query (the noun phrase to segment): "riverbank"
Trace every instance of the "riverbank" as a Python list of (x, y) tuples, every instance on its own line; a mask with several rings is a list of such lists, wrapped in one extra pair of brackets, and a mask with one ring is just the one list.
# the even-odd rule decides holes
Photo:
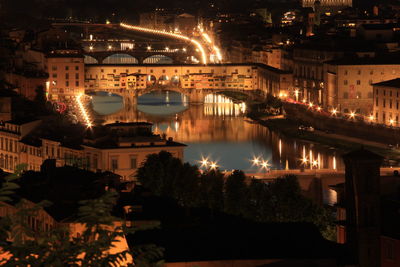
[(299, 130), (300, 122), (286, 118), (280, 119), (263, 120), (256, 118), (252, 118), (260, 124), (285, 136), (291, 138), (303, 140), (310, 142), (328, 146), (339, 150), (343, 152), (346, 152), (360, 148), (362, 146), (365, 148), (383, 156), (389, 160), (400, 160), (400, 150), (396, 149), (391, 149), (385, 144), (342, 135), (330, 133), (326, 133), (318, 130), (311, 132), (303, 130)]

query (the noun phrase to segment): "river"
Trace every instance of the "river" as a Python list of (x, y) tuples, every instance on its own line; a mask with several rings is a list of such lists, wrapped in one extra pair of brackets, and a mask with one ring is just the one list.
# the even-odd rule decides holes
[[(188, 145), (185, 151), (184, 160), (200, 166), (199, 162), (203, 157), (214, 162), (223, 170), (240, 169), (248, 173), (255, 173), (263, 171), (260, 166), (256, 166), (252, 160), (257, 157), (260, 161), (268, 161), (268, 167), (272, 169), (297, 169), (301, 167), (319, 169), (343, 169), (343, 163), (339, 154), (335, 149), (320, 145), (284, 137), (278, 133), (271, 131), (267, 128), (249, 121), (245, 117), (246, 108), (245, 104), (235, 104), (228, 98), (218, 95), (208, 95), (204, 104), (195, 105), (187, 103), (186, 96), (173, 91), (153, 92), (139, 97), (136, 105), (132, 105), (118, 96), (105, 93), (94, 96), (92, 102), (96, 118), (104, 121), (104, 123), (138, 121), (147, 121), (153, 123), (153, 129), (156, 134), (165, 134), (177, 141)], [(302, 161), (303, 157), (307, 159), (306, 166)]]

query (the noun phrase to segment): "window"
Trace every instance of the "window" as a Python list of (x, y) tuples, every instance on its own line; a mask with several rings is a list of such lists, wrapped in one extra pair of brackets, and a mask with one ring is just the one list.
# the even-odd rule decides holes
[(55, 71), (57, 70), (57, 66), (52, 66), (52, 70)]
[(79, 73), (75, 73), (75, 79), (79, 79)]
[(386, 100), (384, 98), (383, 100), (383, 105), (384, 109), (386, 105)]
[(359, 99), (361, 99), (362, 95), (362, 94), (359, 90), (356, 94), (356, 98)]
[(348, 75), (348, 70), (345, 70), (344, 73), (344, 75)]
[(166, 70), (164, 69), (163, 68), (162, 73), (166, 73)]
[(66, 81), (65, 84), (66, 87), (70, 86), (69, 85), (69, 81)]
[(65, 70), (69, 70), (69, 66), (65, 66)]
[(94, 155), (93, 158), (93, 168), (96, 169), (98, 168), (98, 160), (97, 155)]
[(153, 69), (152, 70), (151, 68), (150, 73), (153, 73)]
[(113, 69), (113, 73), (116, 73), (116, 69)]
[(360, 75), (361, 75), (361, 70), (358, 70), (357, 74)]
[(66, 73), (65, 75), (65, 79), (69, 79), (69, 73)]
[(344, 80), (344, 85), (348, 85), (348, 80)]
[(112, 158), (111, 161), (111, 169), (113, 170), (117, 170), (118, 168), (118, 159), (116, 158)]
[(373, 75), (374, 71), (372, 70), (370, 70), (370, 75)]
[(392, 90), (389, 91), (389, 96), (392, 97)]
[(76, 81), (75, 84), (76, 87), (79, 87), (79, 81)]
[(392, 108), (392, 100), (390, 98), (389, 104), (389, 108)]
[(79, 70), (79, 66), (75, 66), (75, 70)]
[(137, 160), (136, 156), (131, 156), (130, 161), (130, 168), (132, 169), (136, 169), (137, 167)]
[(101, 72), (104, 73), (104, 69), (101, 69)]
[(376, 106), (380, 105), (379, 104), (378, 98), (376, 98)]
[(361, 83), (361, 81), (359, 80), (357, 80), (357, 85), (360, 85)]
[(53, 73), (52, 76), (53, 78), (57, 78), (57, 73)]
[(344, 92), (343, 94), (343, 98), (348, 99), (349, 97), (349, 96), (348, 92)]

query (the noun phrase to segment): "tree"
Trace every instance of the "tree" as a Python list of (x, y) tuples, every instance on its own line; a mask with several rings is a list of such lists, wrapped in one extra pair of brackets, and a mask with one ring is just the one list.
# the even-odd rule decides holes
[(46, 107), (46, 100), (45, 91), (43, 87), (44, 86), (38, 86), (35, 90), (36, 94), (34, 100), (34, 101), (40, 108), (45, 109)]
[(223, 199), (224, 201), (223, 190), (224, 185), (223, 174), (218, 170), (209, 170), (201, 175), (200, 179), (199, 196), (199, 201), (200, 205), (208, 208), (212, 211), (223, 211)]
[(225, 212), (235, 215), (243, 215), (245, 211), (245, 202), (246, 196), (247, 186), (245, 182), (246, 177), (243, 171), (235, 170), (232, 174), (227, 177), (225, 184), (225, 192), (224, 197), (225, 199), (224, 204)]
[(138, 169), (137, 176), (139, 182), (145, 187), (152, 191), (155, 195), (160, 196), (172, 196), (173, 192), (173, 188), (174, 180), (178, 173), (182, 164), (180, 160), (176, 158), (172, 157), (171, 153), (162, 150), (159, 154), (152, 154), (147, 156), (147, 159), (142, 166)]
[[(9, 258), (0, 262), (1, 266), (84, 266), (88, 267), (103, 266), (115, 266), (123, 262), (128, 266), (134, 266), (124, 261), (129, 259), (130, 253), (127, 249), (112, 254), (108, 251), (128, 233), (134, 232), (137, 228), (127, 228), (122, 222), (115, 224), (120, 220), (112, 216), (111, 211), (116, 202), (117, 192), (107, 192), (99, 198), (80, 201), (80, 206), (76, 221), (84, 226), (81, 235), (72, 236), (69, 228), (60, 226), (45, 232), (33, 232), (26, 223), (27, 216), (35, 216), (38, 211), (44, 207), (45, 203), (40, 203), (32, 208), (25, 208), (22, 204), (18, 205), (16, 213), (0, 218), (0, 245), (3, 254), (8, 254)], [(19, 188), (15, 181), (23, 168), (19, 167), (17, 173), (7, 177), (0, 188), (0, 201), (11, 201), (15, 189)], [(139, 263), (155, 258), (146, 254), (150, 252), (160, 256), (161, 250), (151, 246), (144, 250), (134, 252), (139, 256), (140, 260), (134, 263), (139, 266), (153, 266), (157, 265), (141, 265)], [(13, 242), (8, 242), (9, 238), (13, 238)], [(23, 236), (28, 238), (21, 238)]]

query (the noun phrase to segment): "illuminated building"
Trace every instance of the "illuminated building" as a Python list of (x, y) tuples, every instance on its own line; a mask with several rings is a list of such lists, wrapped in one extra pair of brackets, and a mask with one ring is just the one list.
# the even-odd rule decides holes
[(400, 102), (400, 78), (395, 79), (377, 83), (373, 84), (373, 110), (372, 114), (374, 117), (374, 122), (388, 125), (393, 126), (399, 126)]
[(268, 66), (260, 64), (238, 64), (192, 65), (137, 65), (133, 64), (125, 65), (93, 65), (86, 65), (86, 89), (96, 91), (104, 91), (104, 90), (121, 94), (128, 92), (132, 93), (139, 89), (142, 90), (155, 84), (171, 85), (179, 88), (185, 93), (189, 93), (184, 89), (195, 89), (199, 92), (211, 89), (252, 90), (259, 90), (265, 93), (270, 93), (275, 95), (279, 95), (280, 91), (286, 91), (290, 89), (292, 84), (292, 74), (288, 71), (284, 71)]
[(47, 70), (49, 74), (49, 87), (46, 93), (49, 100), (71, 100), (75, 96), (84, 93), (84, 56), (77, 50), (54, 50), (47, 54)]
[(384, 57), (374, 58), (362, 57), (364, 58), (345, 58), (328, 62), (324, 65), (325, 73), (323, 93), (324, 99), (324, 106), (338, 108), (339, 112), (347, 113), (352, 110), (365, 115), (370, 115), (373, 109), (373, 83), (379, 82), (396, 78), (400, 76), (400, 66), (397, 59)]
[(80, 144), (71, 145), (71, 144), (50, 136), (41, 136), (40, 131), (41, 120), (21, 122), (9, 121), (0, 127), (0, 167), (6, 171), (13, 172), (18, 164), (23, 163), (27, 164), (27, 169), (38, 171), (45, 159), (55, 159), (57, 166), (71, 165), (94, 171), (100, 170), (105, 171), (111, 171), (119, 175), (125, 180), (133, 180), (135, 176), (136, 170), (149, 154), (158, 153), (162, 150), (170, 152), (175, 157), (182, 159), (183, 153), (184, 145), (173, 141), (164, 139), (157, 135), (152, 135), (150, 123), (115, 123), (104, 126), (105, 132), (101, 134), (97, 134), (98, 128), (88, 129), (87, 136), (81, 140)]

